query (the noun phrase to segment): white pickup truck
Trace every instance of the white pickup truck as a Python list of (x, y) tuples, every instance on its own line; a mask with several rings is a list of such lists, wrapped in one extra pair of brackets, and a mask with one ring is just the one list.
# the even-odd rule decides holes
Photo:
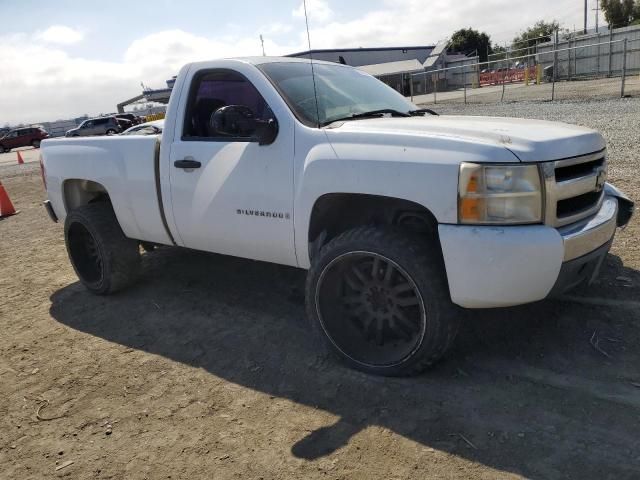
[(140, 266), (141, 246), (172, 245), (308, 269), (306, 299), (308, 317), (327, 348), (354, 368), (381, 375), (406, 375), (419, 372), (443, 356), (454, 339), (462, 309), (503, 307), (536, 301), (593, 279), (610, 247), (616, 228), (629, 222), (634, 204), (607, 182), (606, 144), (600, 133), (573, 125), (520, 119), (444, 116), (420, 109), (380, 81), (356, 69), (342, 65), (298, 59), (261, 57), (194, 63), (182, 67), (173, 88), (162, 135), (45, 140), (42, 144), (41, 163), (49, 201), (44, 203), (52, 219), (63, 221), (68, 255), (82, 284), (97, 294), (111, 294), (134, 281)]

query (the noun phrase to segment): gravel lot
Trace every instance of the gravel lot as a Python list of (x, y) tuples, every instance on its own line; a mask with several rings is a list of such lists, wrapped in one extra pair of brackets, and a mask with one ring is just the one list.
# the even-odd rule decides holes
[[(621, 77), (556, 82), (555, 87), (550, 83), (526, 86), (522, 83), (505, 84), (504, 101), (508, 102), (519, 101), (533, 101), (538, 102), (551, 101), (553, 89), (555, 101), (574, 100), (579, 102), (592, 101), (600, 99), (619, 99), (621, 95)], [(467, 88), (467, 103), (489, 105), (501, 102), (503, 89), (501, 85), (493, 85), (475, 89)], [(463, 90), (436, 92), (436, 101), (438, 105), (452, 103), (464, 103), (464, 94)], [(625, 96), (640, 97), (640, 78), (638, 74), (626, 76), (625, 85)], [(418, 96), (413, 100), (417, 103), (432, 104), (434, 99), (432, 94)]]
[[(0, 459), (3, 479), (75, 478), (116, 479), (204, 478), (273, 479), (311, 478), (350, 479), (508, 479), (515, 478), (638, 479), (640, 475), (640, 223), (638, 216), (617, 238), (597, 283), (562, 301), (546, 301), (520, 308), (477, 312), (467, 318), (458, 341), (448, 360), (421, 377), (406, 379), (374, 378), (347, 370), (319, 357), (306, 324), (301, 294), (305, 273), (290, 268), (166, 247), (144, 256), (144, 277), (138, 286), (111, 297), (94, 297), (79, 285), (67, 260), (61, 226), (50, 222), (40, 203), (44, 195), (37, 165), (0, 167), (0, 176), (20, 214), (0, 221)], [(609, 141), (612, 179), (634, 197), (640, 198), (637, 158), (640, 147), (640, 101), (631, 99), (593, 102), (524, 103), (489, 106), (437, 106), (442, 113), (527, 116), (573, 122), (601, 129)]]
[(610, 164), (609, 175), (611, 180), (629, 193), (636, 199), (640, 199), (638, 189), (637, 174), (640, 163), (640, 98), (631, 98), (627, 99), (602, 99), (585, 102), (573, 100), (550, 102), (508, 102), (489, 105), (469, 104), (455, 104), (437, 105), (435, 109), (438, 113), (445, 115), (483, 115), (503, 117), (522, 117), (565, 122), (581, 125), (599, 130), (607, 139)]

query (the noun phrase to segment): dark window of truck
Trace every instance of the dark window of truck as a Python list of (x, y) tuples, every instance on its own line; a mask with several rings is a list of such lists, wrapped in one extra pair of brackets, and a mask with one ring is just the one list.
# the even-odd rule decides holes
[(279, 92), (298, 119), (308, 126), (314, 126), (353, 114), (382, 109), (388, 109), (404, 112), (417, 108), (400, 94), (377, 79), (357, 69), (337, 64), (315, 63), (313, 71), (309, 62), (269, 62), (258, 66)]
[(236, 141), (247, 141), (251, 137), (230, 137), (217, 134), (211, 126), (211, 117), (219, 109), (226, 106), (234, 105), (248, 107), (253, 113), (257, 120), (267, 120), (274, 117), (273, 113), (264, 99), (251, 82), (238, 72), (220, 69), (204, 71), (195, 76), (191, 86), (184, 124), (183, 133), (183, 140), (213, 140)]

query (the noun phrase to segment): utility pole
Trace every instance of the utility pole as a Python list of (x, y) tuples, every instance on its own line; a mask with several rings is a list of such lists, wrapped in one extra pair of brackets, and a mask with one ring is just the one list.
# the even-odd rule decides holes
[(587, 34), (587, 22), (588, 4), (588, 0), (584, 0), (584, 26), (583, 33), (586, 34)]
[(262, 34), (260, 34), (260, 39), (262, 47), (262, 52), (263, 56), (267, 56), (266, 55), (264, 47), (264, 40)]
[(599, 4), (599, 0), (596, 0), (596, 8), (595, 8), (591, 10), (595, 11), (595, 28), (597, 34), (599, 31), (599, 9), (600, 11)]

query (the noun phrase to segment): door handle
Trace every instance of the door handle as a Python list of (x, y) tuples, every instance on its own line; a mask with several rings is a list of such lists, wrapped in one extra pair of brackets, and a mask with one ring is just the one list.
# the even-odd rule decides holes
[(191, 158), (187, 158), (180, 160), (176, 160), (173, 165), (177, 168), (186, 169), (194, 169), (199, 168), (201, 167), (201, 163)]

